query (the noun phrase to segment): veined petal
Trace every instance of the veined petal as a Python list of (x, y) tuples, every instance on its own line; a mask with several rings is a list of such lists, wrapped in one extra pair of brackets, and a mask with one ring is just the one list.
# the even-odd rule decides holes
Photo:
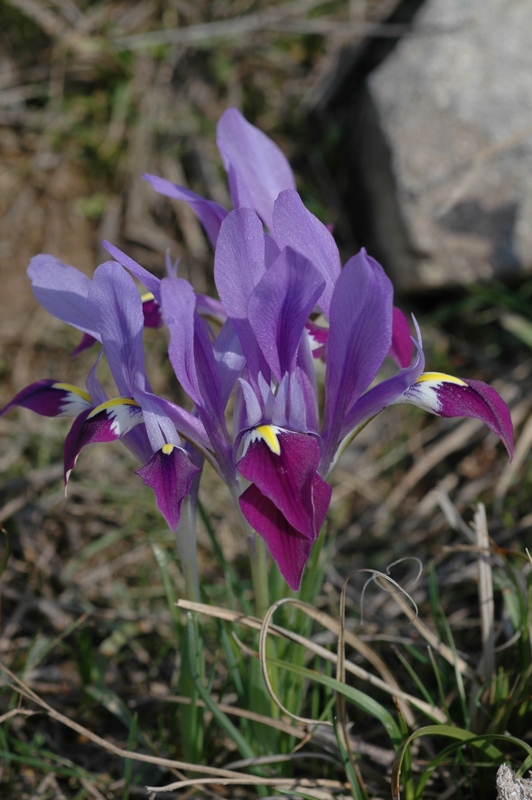
[(327, 451), (336, 446), (346, 415), (374, 379), (390, 348), (392, 336), (393, 287), (390, 281), (378, 263), (362, 250), (348, 261), (337, 280), (331, 303), (326, 363), (326, 396), (324, 418), (324, 435)]
[(23, 407), (31, 410), (38, 414), (49, 417), (76, 416), (85, 411), (92, 408), (92, 402), (89, 394), (76, 386), (51, 380), (41, 380), (30, 385), (17, 394), (11, 401), (0, 413), (2, 415), (15, 406)]
[(330, 488), (317, 473), (320, 451), (317, 439), (311, 435), (289, 431), (270, 425), (261, 425), (244, 435), (243, 454), (237, 465), (239, 472), (279, 509), (286, 520), (299, 534), (311, 541), (317, 538), (327, 510), (331, 492)]
[(485, 423), (491, 431), (501, 438), (511, 459), (513, 455), (513, 428), (510, 413), (506, 404), (495, 390), (483, 382), (474, 380), (463, 380), (442, 373), (425, 372), (417, 380), (396, 402), (405, 402), (413, 404), (442, 417), (457, 417), (464, 416), (478, 419)]
[(228, 212), (216, 202), (208, 200), (190, 190), (172, 183), (169, 181), (153, 175), (145, 174), (142, 177), (151, 183), (152, 187), (159, 193), (174, 199), (186, 202), (199, 219), (213, 247), (215, 247), (221, 224)]
[(260, 372), (269, 377), (269, 367), (257, 343), (248, 318), (248, 304), (253, 291), (266, 272), (266, 239), (261, 221), (251, 209), (240, 209), (230, 213), (222, 225), (216, 249), (214, 269), (216, 286), (221, 300), (238, 336), (245, 360), (251, 375), (255, 378)]
[(293, 371), (297, 356), (303, 330), (311, 312), (323, 291), (325, 283), (320, 273), (306, 257), (288, 247), (283, 250), (264, 275), (253, 291), (248, 304), (248, 318), (256, 339), (268, 364), (279, 382), (285, 373)]
[(171, 529), (175, 531), (179, 525), (182, 502), (189, 491), (194, 477), (202, 470), (191, 462), (189, 456), (183, 448), (172, 444), (166, 444), (152, 456), (152, 457), (137, 473), (154, 492), (157, 506)]
[(51, 314), (62, 321), (100, 340), (99, 334), (87, 305), (87, 298), (92, 281), (82, 272), (50, 255), (42, 254), (32, 258), (27, 269), (27, 274), (31, 281), (33, 294), (39, 303)]
[(144, 321), (141, 298), (132, 278), (117, 262), (109, 262), (98, 267), (95, 272), (88, 298), (88, 306), (100, 332), (108, 362), (119, 392), (124, 397), (133, 397), (136, 389), (144, 390), (146, 386), (144, 363), (143, 337)]
[(273, 216), (274, 236), (277, 243), (280, 248), (290, 247), (303, 255), (311, 261), (320, 273), (326, 284), (322, 295), (318, 303), (325, 314), (329, 318), (331, 300), (336, 282), (341, 272), (341, 263), (338, 249), (330, 232), (304, 205), (298, 193), (294, 191), (285, 191), (280, 194), (275, 203)]
[(195, 336), (195, 327), (194, 323), (196, 302), (193, 288), (188, 281), (178, 278), (168, 277), (163, 279), (161, 287), (161, 296), (166, 323), (170, 332), (169, 357), (177, 378), (184, 390), (198, 407), (203, 407), (204, 401), (201, 392), (197, 371), (194, 348)]
[(237, 379), (242, 372), (245, 366), (245, 360), (239, 338), (230, 319), (227, 319), (220, 331), (214, 343), (214, 355), (217, 363), (220, 376), (222, 397), (222, 403), (225, 409), (226, 405), (235, 385)]
[(228, 174), (231, 194), (235, 208), (244, 207), (254, 209), (268, 228), (272, 229), (272, 215), (274, 202), (281, 191), (288, 189), (295, 189), (295, 180), (288, 161), (278, 146), (265, 134), (247, 121), (236, 108), (230, 108), (224, 112), (218, 123), (217, 130), (217, 142), (225, 168)]
[(216, 286), (222, 303), (228, 315), (233, 319), (247, 319), (248, 303), (253, 291), (266, 272), (265, 237), (261, 221), (252, 209), (244, 208), (230, 213), (222, 225), (215, 255), (214, 271)]
[(114, 441), (119, 439), (130, 431), (143, 420), (142, 410), (133, 399), (120, 397), (105, 402), (93, 409), (86, 410), (79, 415), (74, 422), (65, 441), (64, 458), (64, 465), (65, 483), (67, 482), (81, 450), (88, 444)]

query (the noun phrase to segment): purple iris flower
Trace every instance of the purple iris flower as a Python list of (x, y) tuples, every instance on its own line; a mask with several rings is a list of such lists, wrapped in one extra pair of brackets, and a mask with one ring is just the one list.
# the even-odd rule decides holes
[[(325, 478), (358, 429), (390, 405), (405, 401), (441, 416), (471, 416), (482, 420), (501, 438), (512, 456), (512, 427), (508, 409), (496, 392), (484, 383), (425, 371), (419, 329), (413, 339), (406, 316), (393, 305), (393, 286), (380, 265), (363, 250), (342, 266), (331, 231), (306, 209), (295, 189), (294, 177), (282, 150), (232, 108), (218, 122), (218, 141), (235, 210), (230, 211), (185, 189), (153, 176), (145, 176), (160, 193), (185, 201), (195, 211), (215, 249), (215, 279), (220, 301), (197, 294), (166, 259), (168, 277), (158, 279), (111, 243), (104, 243), (114, 260), (98, 267), (93, 280), (50, 256), (36, 256), (28, 270), (35, 296), (47, 310), (83, 333), (75, 354), (100, 341), (120, 396), (108, 400), (96, 376), (97, 362), (88, 377), (87, 391), (53, 380), (36, 382), (18, 394), (2, 412), (18, 405), (46, 415), (76, 417), (65, 444), (65, 479), (85, 444), (121, 439), (145, 465), (137, 472), (154, 491), (158, 506), (172, 529), (178, 527), (183, 499), (196, 492), (203, 459), (208, 459), (226, 483), (248, 526), (262, 536), (290, 588), (298, 590), (306, 561), (326, 517), (332, 491)], [(195, 406), (190, 413), (152, 393), (144, 368), (143, 327), (160, 327), (164, 322), (170, 331), (169, 358), (179, 382)], [(314, 359), (325, 361), (324, 408), (320, 419)], [(394, 375), (378, 383), (375, 379), (388, 356), (400, 367)], [(227, 406), (234, 394), (232, 434), (227, 425)], [(144, 285), (148, 294), (140, 296), (131, 275)]]
[[(324, 481), (340, 452), (359, 427), (393, 403), (409, 402), (441, 416), (471, 416), (481, 418), (512, 452), (512, 429), (508, 409), (495, 391), (481, 382), (465, 381), (438, 373), (424, 373), (424, 359), (419, 340), (415, 344), (418, 354), (406, 366), (405, 361), (414, 348), (403, 317), (393, 306), (393, 288), (382, 267), (362, 250), (341, 269), (337, 264), (337, 251), (328, 231), (304, 208), (295, 192), (285, 191), (276, 199), (272, 218), (276, 241), (264, 232), (262, 222), (252, 209), (235, 209), (222, 223), (215, 253), (215, 279), (220, 298), (239, 341), (246, 364), (236, 388), (234, 431), (234, 457), (238, 473), (249, 483), (238, 499), (247, 522), (263, 537), (289, 586), (298, 589), (304, 566), (325, 517), (330, 499), (330, 486)], [(306, 326), (314, 309), (321, 309), (329, 325), (321, 327), (321, 346), (326, 359), (325, 404), (321, 425), (318, 419), (318, 403), (311, 352), (312, 334)], [(374, 385), (378, 372), (389, 354), (401, 368), (395, 375)], [(171, 323), (167, 320), (172, 336), (177, 336)]]
[[(142, 300), (131, 277), (116, 262), (108, 262), (98, 267), (92, 280), (79, 281), (73, 268), (65, 268), (72, 281), (64, 288), (65, 265), (51, 261), (44, 264), (45, 276), (38, 278), (39, 267), (34, 262), (31, 276), (34, 284), (47, 286), (46, 307), (62, 319), (68, 316), (68, 322), (101, 342), (120, 395), (108, 400), (96, 376), (96, 364), (88, 378), (87, 391), (56, 381), (41, 381), (31, 385), (17, 395), (1, 413), (15, 406), (23, 406), (46, 416), (76, 416), (66, 440), (64, 459), (65, 477), (67, 481), (81, 450), (88, 444), (122, 439), (144, 465), (137, 473), (153, 489), (158, 507), (172, 529), (176, 529), (179, 523), (181, 505), (199, 468), (189, 459), (175, 425), (195, 444), (200, 453), (208, 448), (209, 441), (200, 422), (193, 415), (152, 393), (145, 373), (142, 335), (145, 322)], [(61, 301), (69, 290), (73, 298), (67, 312)]]

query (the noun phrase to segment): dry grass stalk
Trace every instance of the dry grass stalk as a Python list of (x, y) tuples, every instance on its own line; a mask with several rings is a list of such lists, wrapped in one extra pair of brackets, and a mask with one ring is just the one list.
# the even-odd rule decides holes
[[(337, 635), (340, 631), (340, 625), (339, 621), (309, 605), (294, 598), (286, 598), (271, 606), (269, 614), (264, 621), (219, 607), (182, 600), (178, 601), (177, 606), (188, 611), (196, 611), (216, 618), (241, 624), (259, 631), (263, 628), (267, 632), (290, 639), (304, 647), (309, 651), (336, 665), (338, 656), (312, 641), (293, 632), (276, 625), (270, 624), (271, 615), (283, 602), (289, 602), (306, 613), (317, 622)], [(348, 660), (345, 664), (346, 671), (395, 697), (404, 700), (436, 720), (443, 723), (447, 718), (442, 710), (428, 703), (401, 690), (393, 678), (388, 682), (376, 676)], [(372, 649), (347, 629), (344, 633), (346, 643), (361, 651), (364, 655)]]

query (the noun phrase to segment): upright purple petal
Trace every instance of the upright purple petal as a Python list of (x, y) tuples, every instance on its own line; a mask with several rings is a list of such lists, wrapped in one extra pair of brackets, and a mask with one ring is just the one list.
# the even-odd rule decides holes
[(290, 247), (305, 256), (311, 261), (321, 274), (326, 283), (324, 291), (318, 303), (325, 314), (329, 318), (330, 305), (335, 285), (341, 271), (341, 263), (338, 249), (330, 232), (304, 205), (298, 193), (294, 191), (284, 191), (279, 196), (275, 203), (273, 215), (273, 227), (274, 237), (280, 249)]
[(254, 289), (248, 304), (248, 316), (251, 327), (264, 356), (277, 380), (281, 381), (283, 375), (294, 368), (303, 330), (311, 312), (324, 289), (325, 284), (320, 274), (305, 257), (289, 248), (285, 248)]
[(111, 371), (121, 395), (127, 397), (134, 397), (135, 387), (144, 389), (146, 385), (144, 366), (143, 338), (144, 320), (141, 298), (132, 278), (116, 262), (109, 262), (96, 269), (88, 299), (89, 309), (99, 329)]
[(230, 319), (228, 319), (222, 327), (214, 343), (214, 355), (217, 362), (220, 376), (222, 399), (222, 405), (225, 408), (235, 385), (236, 381), (241, 374), (245, 366), (245, 360), (239, 338)]
[(324, 418), (324, 437), (328, 456), (336, 446), (346, 414), (374, 379), (390, 348), (392, 329), (392, 307), (393, 291), (391, 283), (378, 263), (363, 250), (348, 261), (338, 279), (331, 304), (329, 337), (327, 346), (326, 395)]
[(187, 280), (167, 277), (163, 279), (161, 287), (161, 297), (164, 316), (170, 333), (169, 358), (177, 378), (184, 390), (198, 407), (202, 407), (204, 403), (200, 387), (196, 368), (194, 348), (195, 333), (194, 328), (194, 321), (196, 301), (193, 288)]
[(274, 203), (280, 192), (287, 189), (295, 189), (295, 180), (288, 161), (278, 146), (261, 131), (249, 123), (236, 108), (230, 108), (220, 118), (217, 128), (217, 142), (229, 180), (230, 190), (235, 208), (244, 207), (254, 209), (268, 228), (272, 230), (272, 215)]
[(228, 212), (216, 202), (207, 200), (194, 192), (190, 190), (172, 183), (169, 181), (153, 175), (146, 174), (142, 177), (151, 183), (152, 187), (159, 193), (173, 199), (186, 202), (199, 219), (213, 247), (215, 247), (221, 224)]
[(52, 315), (64, 322), (99, 340), (99, 336), (87, 304), (87, 298), (91, 285), (91, 280), (81, 272), (73, 267), (65, 264), (53, 256), (42, 254), (32, 258), (28, 267), (27, 272), (32, 284), (33, 293), (38, 302)]
[(248, 209), (240, 209), (230, 213), (222, 225), (216, 249), (214, 269), (216, 286), (221, 300), (240, 340), (242, 350), (251, 374), (256, 377), (260, 371), (267, 375), (269, 368), (257, 344), (248, 319), (248, 304), (253, 291), (266, 271), (265, 236), (261, 222), (255, 213)]
[(249, 300), (254, 289), (266, 272), (265, 251), (265, 237), (262, 224), (256, 214), (251, 209), (240, 209), (230, 213), (222, 225), (215, 255), (214, 272), (216, 286), (223, 305), (229, 317), (233, 319), (246, 319)]
[(222, 473), (228, 480), (234, 480), (234, 469), (231, 440), (225, 422), (225, 406), (219, 369), (206, 325), (195, 309), (195, 297), (192, 287), (185, 280), (174, 278), (164, 278), (162, 284), (162, 300), (165, 317), (170, 332), (169, 357), (177, 377), (183, 387), (195, 403), (199, 416), (209, 437), (211, 450), (215, 453)]
[(148, 462), (137, 473), (154, 492), (157, 505), (170, 528), (175, 531), (179, 525), (182, 502), (189, 491), (194, 477), (202, 470), (193, 464), (185, 450), (180, 447), (168, 444), (154, 454)]

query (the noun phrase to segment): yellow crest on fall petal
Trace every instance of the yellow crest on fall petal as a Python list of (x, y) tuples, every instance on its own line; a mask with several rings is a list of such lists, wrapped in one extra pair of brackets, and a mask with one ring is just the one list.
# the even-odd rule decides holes
[(96, 416), (101, 412), (105, 410), (109, 410), (120, 407), (128, 406), (132, 406), (139, 407), (137, 402), (130, 398), (118, 397), (106, 401), (93, 409), (93, 410), (89, 416), (89, 419)]
[(89, 394), (85, 391), (73, 385), (66, 383), (54, 383), (51, 388), (68, 392), (72, 393), (80, 397), (85, 400), (89, 403), (91, 403), (91, 398)]
[(465, 382), (460, 379), (450, 375), (442, 373), (434, 372), (427, 372), (421, 374), (415, 383), (421, 383), (426, 381), (447, 383), (451, 383), (457, 385), (464, 386), (468, 386)]
[(255, 438), (259, 438), (263, 440), (274, 454), (279, 455), (281, 451), (279, 439), (277, 434), (279, 429), (275, 426), (269, 425), (261, 425), (254, 429)]

